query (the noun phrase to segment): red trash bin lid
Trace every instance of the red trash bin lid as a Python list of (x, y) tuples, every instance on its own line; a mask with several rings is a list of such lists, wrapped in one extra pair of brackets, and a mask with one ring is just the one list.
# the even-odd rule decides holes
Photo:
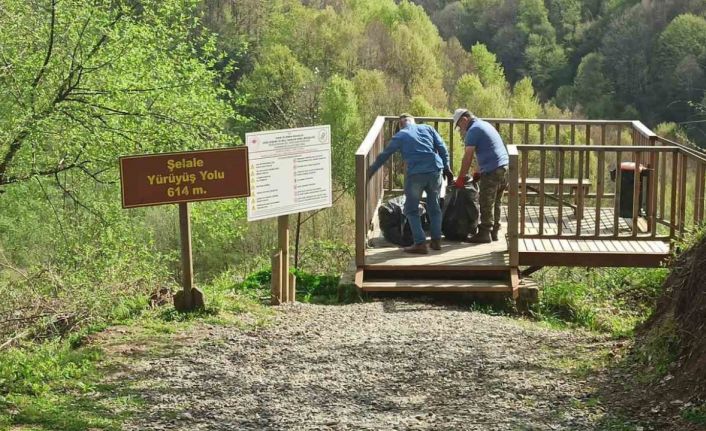
[[(633, 162), (622, 162), (621, 165), (621, 171), (635, 171), (635, 163)], [(647, 169), (644, 165), (640, 164), (640, 172), (641, 172)]]

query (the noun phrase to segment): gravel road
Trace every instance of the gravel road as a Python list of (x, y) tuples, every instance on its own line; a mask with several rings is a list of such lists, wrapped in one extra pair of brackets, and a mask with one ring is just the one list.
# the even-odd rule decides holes
[(146, 401), (145, 408), (126, 429), (131, 430), (548, 430), (585, 430), (608, 429), (609, 415), (594, 396), (599, 377), (578, 371), (600, 352), (610, 352), (613, 342), (604, 337), (579, 331), (553, 331), (519, 319), (482, 314), (457, 305), (386, 298), (375, 302), (337, 306), (295, 304), (279, 307), (273, 323), (261, 329), (246, 331), (231, 327), (211, 327), (204, 330), (207, 337), (199, 346), (180, 349), (168, 357), (145, 359), (135, 365), (132, 385), (139, 388)]

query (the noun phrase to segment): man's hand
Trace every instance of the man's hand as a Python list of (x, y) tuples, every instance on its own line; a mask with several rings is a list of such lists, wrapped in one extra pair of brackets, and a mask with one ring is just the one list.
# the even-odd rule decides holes
[(445, 168), (443, 172), (444, 177), (447, 179), (447, 184), (451, 185), (454, 181), (454, 177), (452, 172), (449, 168)]
[(454, 184), (456, 189), (461, 189), (465, 187), (465, 181), (464, 177), (459, 175)]
[(476, 182), (480, 181), (481, 176), (480, 172), (477, 171), (473, 173), (473, 181)]

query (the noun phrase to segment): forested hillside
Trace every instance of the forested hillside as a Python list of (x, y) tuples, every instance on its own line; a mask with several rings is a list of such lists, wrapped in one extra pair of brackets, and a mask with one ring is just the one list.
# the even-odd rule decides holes
[(445, 39), (457, 38), (465, 48), (481, 42), (498, 56), (511, 83), (525, 76), (531, 77), (542, 100), (552, 100), (559, 106), (590, 118), (637, 118), (651, 126), (665, 121), (678, 123), (688, 130), (691, 138), (702, 145), (706, 144), (706, 116), (704, 112), (706, 71), (706, 2), (699, 0), (638, 1), (634, 0), (415, 0), (427, 11)]
[[(480, 115), (531, 117), (571, 115), (538, 101), (530, 77), (510, 85), (495, 55), (480, 43), (466, 51), (457, 40), (444, 41), (423, 8), (412, 3), (374, 0), (323, 2), (233, 0), (111, 2), (6, 0), (0, 8), (0, 289), (6, 301), (0, 306), (1, 336), (6, 337), (69, 331), (103, 319), (115, 310), (141, 308), (151, 293), (178, 280), (178, 244), (176, 210), (171, 206), (121, 210), (117, 160), (120, 155), (239, 145), (247, 131), (331, 123), (336, 205), (328, 212), (301, 215), (296, 221), (295, 266), (318, 273), (337, 273), (351, 259), (354, 151), (376, 115), (409, 111), (417, 115), (448, 115), (456, 104), (471, 107)], [(199, 284), (224, 279), (232, 283), (267, 265), (276, 234), (271, 222), (246, 223), (244, 201), (230, 200), (193, 204), (195, 271)]]
[[(333, 134), (334, 209), (316, 214), (304, 214), (295, 220), (295, 266), (316, 273), (337, 273), (350, 261), (353, 232), (353, 153), (376, 115), (408, 111), (416, 115), (449, 115), (455, 107), (466, 106), (481, 116), (532, 118), (599, 117), (640, 119), (676, 135), (681, 132), (674, 125), (656, 126), (665, 120), (681, 123), (698, 141), (706, 41), (703, 1), (681, 2), (514, 1), (490, 0), (414, 2), (386, 0), (248, 0), (38, 1), (4, 0), (0, 6), (0, 292), (5, 299), (0, 307), (1, 337), (16, 337), (46, 331), (66, 331), (145, 304), (150, 293), (179, 279), (176, 211), (169, 206), (126, 211), (120, 207), (117, 161), (119, 155), (239, 145), (247, 131), (331, 123)], [(276, 235), (272, 222), (246, 223), (243, 201), (229, 200), (193, 205), (195, 268), (199, 284), (222, 280), (232, 284), (267, 265)]]

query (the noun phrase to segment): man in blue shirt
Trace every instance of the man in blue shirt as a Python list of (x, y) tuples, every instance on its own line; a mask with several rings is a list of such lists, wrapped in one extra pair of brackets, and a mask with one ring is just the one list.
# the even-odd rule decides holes
[(491, 124), (476, 117), (465, 108), (460, 108), (455, 111), (453, 118), (453, 127), (458, 127), (465, 143), (465, 149), (460, 171), (455, 185), (458, 189), (464, 187), (464, 179), (472, 163), (474, 155), (476, 153), (480, 172), (480, 190), (479, 199), (481, 218), (478, 233), (468, 240), (474, 243), (487, 243), (498, 240), (498, 233), (500, 226), (502, 196), (507, 186), (507, 170), (509, 162), (508, 152), (498, 132)]
[(442, 172), (449, 182), (453, 182), (453, 175), (449, 166), (449, 157), (447, 149), (443, 140), (435, 129), (427, 125), (416, 125), (413, 117), (408, 114), (401, 114), (399, 121), (400, 130), (393, 136), (388, 145), (369, 168), (368, 179), (388, 160), (393, 153), (400, 151), (406, 167), (404, 191), (405, 197), (404, 213), (408, 219), (413, 235), (414, 245), (404, 248), (405, 252), (420, 254), (427, 254), (426, 236), (422, 226), (419, 211), (419, 203), (424, 191), (427, 196), (427, 209), (431, 222), (431, 248), (435, 250), (441, 250), (441, 232), (442, 217), (439, 201), (439, 197), (442, 185)]

